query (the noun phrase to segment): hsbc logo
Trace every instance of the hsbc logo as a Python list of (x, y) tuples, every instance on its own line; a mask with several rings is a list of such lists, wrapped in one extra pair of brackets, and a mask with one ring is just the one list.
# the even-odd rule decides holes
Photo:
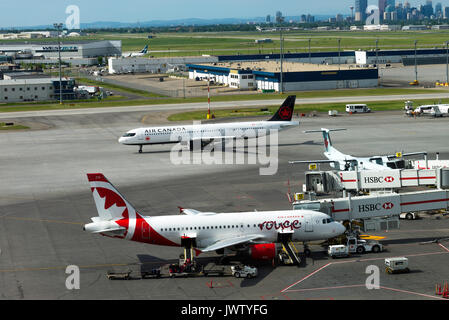
[(385, 182), (390, 183), (394, 182), (394, 177), (390, 176), (386, 177), (366, 177), (364, 178), (364, 182), (370, 184), (376, 184)]
[(379, 203), (375, 204), (370, 204), (360, 205), (358, 206), (359, 212), (368, 212), (379, 211), (383, 209), (385, 210), (389, 210), (393, 209), (394, 205), (394, 204), (390, 202), (387, 202), (383, 204)]
[(394, 204), (390, 202), (386, 202), (388, 203), (384, 203), (382, 207), (386, 210), (391, 210), (394, 206)]

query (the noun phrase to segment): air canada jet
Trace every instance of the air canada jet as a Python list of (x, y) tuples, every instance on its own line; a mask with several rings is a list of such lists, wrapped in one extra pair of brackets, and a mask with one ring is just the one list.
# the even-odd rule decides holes
[(329, 165), (337, 170), (345, 171), (362, 170), (375, 170), (382, 171), (380, 170), (402, 169), (406, 167), (405, 162), (402, 157), (420, 155), (427, 155), (427, 152), (420, 152), (401, 154), (401, 159), (394, 155), (377, 156), (367, 157), (355, 157), (341, 152), (333, 147), (329, 132), (336, 131), (342, 131), (347, 129), (329, 129), (323, 128), (320, 130), (303, 131), (306, 133), (310, 133), (321, 132), (323, 135), (325, 152), (324, 154), (328, 160), (300, 160), (288, 161), (292, 164), (303, 163), (329, 163)]
[(187, 125), (163, 127), (151, 127), (134, 129), (129, 131), (118, 140), (120, 144), (139, 146), (139, 153), (142, 153), (143, 145), (162, 144), (166, 144), (184, 142), (188, 142), (191, 150), (193, 151), (195, 141), (202, 147), (216, 140), (221, 141), (229, 139), (243, 139), (254, 138), (269, 135), (271, 130), (279, 131), (291, 128), (299, 125), (299, 121), (292, 121), (293, 114), (296, 96), (289, 96), (284, 102), (271, 119), (265, 121), (245, 122), (238, 122), (211, 124)]
[(146, 45), (142, 50), (138, 52), (134, 52), (128, 53), (123, 54), (123, 57), (139, 57), (143, 56), (148, 53), (148, 47), (150, 46)]
[(216, 252), (221, 255), (225, 252), (246, 251), (253, 259), (270, 260), (275, 258), (279, 249), (275, 244), (284, 239), (291, 241), (305, 241), (324, 240), (338, 236), (345, 232), (345, 226), (323, 213), (306, 210), (292, 210), (280, 211), (224, 213), (202, 212), (196, 210), (180, 208), (181, 214), (162, 216), (142, 216), (101, 173), (87, 174), (98, 213), (98, 216), (92, 218), (92, 222), (83, 226), (85, 231), (110, 237), (163, 246), (185, 247), (186, 242), (191, 244), (190, 249), (194, 249), (198, 252)]

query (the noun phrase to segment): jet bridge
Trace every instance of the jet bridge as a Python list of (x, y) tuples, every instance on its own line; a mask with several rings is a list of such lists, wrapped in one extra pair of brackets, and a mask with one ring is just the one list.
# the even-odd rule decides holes
[(319, 194), (342, 191), (345, 190), (349, 191), (374, 190), (395, 190), (408, 187), (429, 186), (436, 187), (442, 189), (449, 188), (449, 168), (439, 168), (437, 169), (426, 169), (422, 170), (410, 169), (382, 170), (380, 171), (374, 170), (352, 171), (313, 171), (305, 173), (305, 183), (304, 192), (313, 192)]
[[(329, 199), (322, 199), (313, 201), (309, 200), (297, 201), (293, 203), (293, 210), (305, 209), (319, 211), (327, 214), (336, 220), (341, 221), (361, 220), (364, 224), (375, 221), (381, 217), (390, 229), (399, 227), (399, 215), (402, 213), (434, 210), (449, 209), (449, 191), (445, 190), (433, 190), (431, 191), (421, 191), (399, 194), (394, 192), (365, 196), (350, 197)], [(365, 228), (365, 231), (372, 231)], [(385, 230), (385, 228), (380, 228), (380, 230)]]

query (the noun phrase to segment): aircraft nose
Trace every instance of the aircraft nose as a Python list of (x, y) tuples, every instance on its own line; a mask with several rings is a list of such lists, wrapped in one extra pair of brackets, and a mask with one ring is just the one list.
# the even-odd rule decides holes
[(123, 144), (125, 140), (125, 138), (124, 137), (120, 137), (118, 140), (119, 143)]
[(335, 221), (336, 226), (335, 230), (338, 235), (339, 235), (343, 234), (346, 230), (345, 226), (343, 224), (336, 222)]

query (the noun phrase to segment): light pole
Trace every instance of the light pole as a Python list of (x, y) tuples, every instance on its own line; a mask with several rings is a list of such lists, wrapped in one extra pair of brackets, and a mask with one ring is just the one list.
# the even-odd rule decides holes
[(309, 55), (309, 64), (311, 64), (311, 38), (309, 38), (308, 41)]
[(341, 40), (339, 37), (338, 42), (338, 67), (340, 71), (340, 58), (341, 44)]
[(58, 33), (58, 47), (59, 65), (59, 88), (60, 102), (61, 106), (63, 104), (62, 89), (62, 80), (61, 53), (61, 48), (60, 37), (63, 24), (61, 23), (54, 23), (54, 27), (57, 29)]
[(418, 41), (416, 40), (414, 41), (415, 51), (415, 81), (417, 84), (418, 80), (418, 76), (417, 63), (417, 45)]
[(282, 25), (280, 28), (280, 93), (283, 94), (283, 42), (282, 29)]
[(379, 39), (376, 39), (376, 48), (375, 46), (376, 54), (376, 65), (377, 69), (379, 69), (378, 64), (378, 45)]
[(445, 83), (447, 87), (449, 84), (449, 41), (447, 41), (445, 42), (446, 46), (446, 83)]

